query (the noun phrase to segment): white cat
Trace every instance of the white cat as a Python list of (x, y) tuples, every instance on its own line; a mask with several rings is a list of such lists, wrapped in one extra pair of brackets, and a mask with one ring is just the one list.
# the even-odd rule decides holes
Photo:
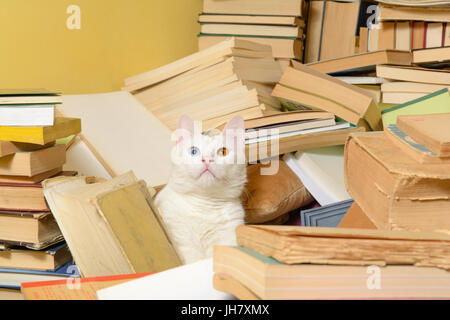
[(173, 156), (174, 164), (169, 182), (157, 195), (155, 202), (159, 208), (170, 237), (183, 263), (191, 263), (203, 258), (212, 257), (213, 245), (236, 245), (235, 228), (244, 223), (244, 211), (241, 201), (241, 195), (247, 181), (245, 157), (244, 132), (244, 121), (240, 116), (236, 116), (229, 121), (223, 131), (207, 132), (202, 134), (194, 132), (194, 121), (189, 117), (184, 115), (180, 118), (177, 133), (184, 133), (177, 141), (177, 156)]

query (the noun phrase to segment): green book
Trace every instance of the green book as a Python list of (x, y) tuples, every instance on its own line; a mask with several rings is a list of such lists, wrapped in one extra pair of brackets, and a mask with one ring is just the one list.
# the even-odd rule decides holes
[(450, 94), (447, 88), (446, 88), (420, 98), (386, 109), (381, 112), (383, 124), (384, 126), (388, 126), (390, 124), (396, 124), (398, 115), (414, 115), (425, 114), (450, 113)]

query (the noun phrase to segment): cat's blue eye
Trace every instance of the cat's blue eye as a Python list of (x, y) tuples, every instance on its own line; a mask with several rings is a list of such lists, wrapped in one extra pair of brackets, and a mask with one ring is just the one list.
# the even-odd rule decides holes
[(190, 150), (190, 155), (193, 157), (198, 156), (200, 154), (200, 150), (196, 147), (191, 147)]

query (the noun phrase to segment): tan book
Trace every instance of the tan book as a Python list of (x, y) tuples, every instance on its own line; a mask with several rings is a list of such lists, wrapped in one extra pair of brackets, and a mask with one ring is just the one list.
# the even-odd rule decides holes
[(350, 195), (367, 215), (378, 229), (421, 231), (439, 231), (448, 232), (450, 228), (450, 218), (448, 214), (450, 207), (450, 196), (448, 187), (450, 180), (450, 164), (424, 165), (403, 151), (382, 132), (362, 133), (352, 135), (346, 143), (345, 160), (346, 185)]
[(366, 93), (370, 94), (376, 103), (382, 102), (381, 101), (381, 89), (380, 85), (376, 85), (360, 84), (355, 85), (360, 88), (366, 92)]
[(446, 85), (450, 84), (450, 71), (442, 69), (429, 69), (417, 67), (400, 66), (382, 65), (376, 65), (376, 73), (377, 77), (380, 77), (394, 80), (416, 82), (433, 84)]
[(45, 145), (34, 144), (9, 141), (0, 141), (0, 158), (17, 152), (24, 151), (33, 151), (53, 146), (55, 142), (51, 142)]
[(239, 115), (245, 120), (256, 118), (260, 118), (265, 116), (266, 108), (264, 105), (259, 105), (257, 106), (248, 108), (216, 117), (202, 121), (202, 130), (205, 131), (211, 129), (219, 128), (224, 126), (234, 115)]
[(425, 47), (428, 48), (442, 47), (443, 31), (443, 23), (427, 23), (426, 34), (426, 43)]
[(0, 186), (0, 210), (29, 211), (36, 211), (40, 212), (45, 211), (50, 211), (46, 203), (42, 189), (41, 183), (31, 184), (23, 184), (1, 183)]
[(237, 15), (229, 14), (200, 14), (198, 20), (199, 23), (227, 23), (242, 24), (265, 25), (284, 25), (291, 26), (296, 25), (302, 28), (306, 27), (305, 26), (305, 21), (299, 17), (293, 16), (279, 16), (269, 15), (265, 16), (259, 15), (245, 15), (241, 14)]
[(426, 33), (425, 26), (425, 22), (421, 21), (413, 21), (412, 24), (412, 49), (421, 49), (425, 47), (425, 39)]
[(369, 34), (368, 36), (369, 31), (367, 27), (362, 27), (360, 28), (359, 45), (359, 53), (364, 53), (368, 52), (368, 40)]
[(413, 100), (418, 99), (427, 95), (429, 94), (427, 93), (413, 92), (408, 93), (402, 92), (383, 92), (381, 102), (387, 104), (401, 104), (406, 103)]
[[(262, 299), (374, 299), (449, 298), (450, 294), (448, 289), (450, 278), (447, 271), (431, 267), (399, 266), (373, 267), (369, 270), (367, 266), (321, 265), (307, 264), (289, 265), (283, 264), (272, 258), (262, 255), (255, 251), (250, 249), (238, 247), (215, 246), (213, 260), (213, 269), (215, 273), (229, 275)], [(376, 279), (375, 273), (380, 274), (381, 284)]]
[(450, 127), (450, 113), (446, 113), (442, 114), (435, 114), (412, 116), (399, 116), (397, 119), (397, 128), (402, 131), (413, 139), (433, 152), (440, 157), (450, 157), (450, 131), (448, 130)]
[[(317, 108), (333, 113), (347, 121), (356, 125), (363, 125), (366, 121), (368, 127), (374, 130), (382, 128), (380, 111), (378, 109), (372, 97), (361, 89), (334, 78), (330, 76), (319, 72), (301, 64), (293, 60), (293, 67), (287, 68), (282, 77), (279, 84), (274, 90), (273, 95), (282, 98), (288, 99), (310, 107)], [(296, 90), (289, 88), (296, 88)]]
[(396, 22), (395, 29), (395, 49), (398, 50), (403, 50), (407, 51), (411, 50), (411, 25), (409, 21), (405, 21), (407, 22)]
[(375, 70), (375, 65), (380, 64), (411, 65), (412, 57), (410, 51), (387, 50), (376, 51), (368, 52), (342, 57), (326, 60), (322, 60), (318, 62), (307, 64), (309, 68), (325, 73), (329, 73), (345, 71), (366, 71)]
[(34, 151), (19, 152), (11, 155), (0, 158), (0, 175), (26, 176), (30, 177), (61, 167), (65, 162), (66, 158), (64, 145), (56, 145), (51, 147)]
[(443, 46), (450, 46), (450, 24), (448, 23), (446, 23), (446, 25), (444, 35), (443, 42)]
[(315, 264), (338, 265), (408, 265), (433, 267), (450, 270), (450, 236), (442, 233), (434, 233), (403, 231), (391, 231), (371, 229), (310, 227), (279, 225), (281, 226), (249, 225), (244, 225), (236, 227), (236, 237), (238, 245), (258, 252), (263, 255), (272, 257), (278, 261), (288, 264)]
[(387, 6), (380, 4), (379, 7), (379, 14), (378, 19), (381, 21), (404, 20), (412, 20), (434, 22), (446, 22), (450, 21), (450, 9), (442, 7), (438, 8), (418, 7), (391, 6)]
[(357, 24), (360, 4), (359, 2), (338, 2), (330, 1), (325, 3), (325, 12), (323, 24), (320, 53), (319, 60), (328, 59), (351, 55), (355, 53), (355, 32)]
[(0, 300), (24, 300), (24, 298), (20, 290), (16, 289), (2, 288), (0, 288)]
[(183, 58), (176, 61), (150, 71), (130, 77), (125, 79), (125, 85), (123, 89), (127, 91), (135, 91), (163, 81), (202, 65), (205, 59), (213, 59), (223, 57), (232, 56), (234, 49), (243, 49), (249, 51), (254, 51), (271, 52), (271, 47), (244, 40), (237, 38), (229, 38), (216, 45)]
[[(3, 183), (8, 183), (29, 184), (35, 184), (40, 182), (46, 179), (57, 175), (61, 173), (62, 175), (62, 167), (58, 167), (56, 168), (30, 177), (24, 176), (19, 176), (1, 175), (0, 178), (0, 184)], [(70, 172), (65, 172), (64, 175), (76, 175), (76, 171), (72, 171)]]
[(425, 93), (429, 94), (446, 88), (450, 89), (450, 85), (446, 86), (447, 85), (439, 85), (424, 83), (412, 82), (396, 81), (391, 82), (386, 82), (381, 84), (381, 89), (383, 93), (388, 92), (392, 92), (415, 93)]
[(62, 242), (42, 250), (33, 250), (16, 246), (12, 246), (4, 250), (0, 251), (0, 268), (18, 269), (27, 270), (40, 270), (42, 271), (55, 270), (72, 260), (72, 256), (66, 243)]
[(201, 26), (201, 34), (238, 35), (249, 35), (256, 36), (279, 37), (286, 37), (301, 38), (303, 34), (303, 29), (297, 26), (271, 25), (260, 25), (244, 24), (222, 23), (202, 23)]
[(131, 172), (103, 182), (92, 181), (86, 177), (59, 178), (49, 179), (43, 182), (45, 197), (59, 225), (72, 254), (75, 262), (82, 276), (87, 277), (149, 272), (160, 271), (178, 266), (180, 261), (170, 242), (163, 225), (159, 218), (159, 214), (150, 197), (145, 182), (136, 180), (133, 174)]
[(376, 229), (376, 227), (362, 210), (356, 202), (354, 202), (342, 219), (339, 224), (337, 228), (350, 228), (371, 229)]
[(380, 24), (380, 26), (378, 38), (378, 50), (389, 49), (395, 49), (395, 22), (384, 22)]
[(305, 57), (305, 62), (308, 63), (314, 62), (319, 60), (319, 50), (321, 39), (321, 34), (323, 17), (324, 1), (310, 1), (309, 4), (308, 22), (306, 38)]
[(229, 293), (241, 300), (261, 300), (258, 296), (237, 280), (231, 276), (227, 274), (220, 273), (216, 273), (213, 277), (213, 285), (215, 289), (224, 292)]
[[(442, 47), (438, 48), (434, 48), (418, 50), (414, 50), (412, 54), (413, 54), (413, 63), (417, 63), (438, 62), (446, 61), (450, 60), (450, 47)], [(448, 28), (450, 31), (450, 26)]]
[[(253, 37), (239, 36), (239, 39), (250, 41), (264, 45), (271, 45), (273, 57), (278, 58), (295, 58), (301, 60), (303, 53), (303, 44), (301, 40), (297, 39), (276, 38), (268, 37)], [(231, 35), (209, 35), (199, 34), (198, 39), (198, 44), (199, 50), (204, 50), (217, 44), (229, 38)]]
[(47, 212), (34, 212), (6, 211), (0, 211), (0, 242), (13, 245), (24, 246), (35, 250), (39, 250), (61, 241), (63, 237), (56, 221), (51, 213)]
[(370, 52), (379, 50), (378, 43), (379, 45), (379, 35), (380, 31), (379, 29), (379, 25), (371, 25), (373, 26), (369, 29), (368, 40), (368, 51)]
[(303, 12), (304, 2), (303, 0), (283, 0), (282, 5), (279, 1), (267, 0), (247, 0), (243, 2), (239, 0), (230, 0), (226, 1), (218, 0), (205, 0), (203, 4), (203, 11), (206, 13), (215, 13), (222, 14), (220, 13), (239, 14), (264, 15), (274, 15), (297, 16), (302, 16)]

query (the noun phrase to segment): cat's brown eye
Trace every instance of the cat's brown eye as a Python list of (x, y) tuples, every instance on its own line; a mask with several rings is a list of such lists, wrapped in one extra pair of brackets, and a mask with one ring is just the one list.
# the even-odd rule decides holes
[(219, 149), (218, 149), (217, 153), (218, 155), (223, 157), (227, 155), (228, 154), (228, 150), (224, 147)]

